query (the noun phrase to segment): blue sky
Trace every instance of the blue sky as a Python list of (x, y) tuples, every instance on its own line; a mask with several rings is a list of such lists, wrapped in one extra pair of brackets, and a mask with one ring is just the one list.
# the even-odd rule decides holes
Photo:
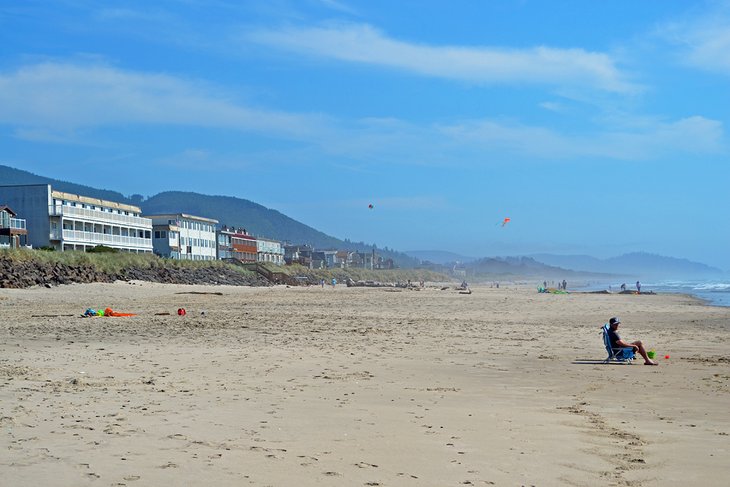
[(728, 125), (730, 119), (730, 2), (646, 1), (365, 1), (327, 0), (102, 2), (75, 0), (49, 2), (0, 0), (0, 163), (52, 177), (147, 196), (170, 189), (242, 197), (277, 210), (333, 236), (404, 250), (442, 249), (476, 257), (544, 252), (609, 257), (634, 250), (692, 259), (730, 270)]

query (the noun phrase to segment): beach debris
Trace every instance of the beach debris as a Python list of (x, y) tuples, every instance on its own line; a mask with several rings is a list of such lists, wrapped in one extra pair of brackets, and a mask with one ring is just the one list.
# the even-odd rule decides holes
[(92, 308), (88, 308), (83, 314), (82, 317), (97, 317), (95, 316), (104, 317), (132, 317), (138, 315), (131, 313), (125, 313), (117, 312), (108, 307), (104, 309), (96, 310)]
[(184, 316), (186, 315), (186, 311), (185, 308), (180, 308), (177, 310), (177, 314), (180, 316)]
[(182, 294), (203, 295), (217, 295), (221, 296), (225, 295), (221, 292), (205, 292), (195, 291), (191, 291), (189, 292), (177, 292), (174, 294)]

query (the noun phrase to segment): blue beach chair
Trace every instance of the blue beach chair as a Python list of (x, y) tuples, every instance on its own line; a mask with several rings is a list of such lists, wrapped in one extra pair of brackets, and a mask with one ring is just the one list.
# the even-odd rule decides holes
[(604, 363), (609, 363), (613, 362), (629, 364), (634, 360), (635, 354), (634, 349), (630, 347), (612, 348), (609, 337), (609, 324), (604, 324), (602, 328), (603, 341), (608, 354), (608, 356), (604, 361)]

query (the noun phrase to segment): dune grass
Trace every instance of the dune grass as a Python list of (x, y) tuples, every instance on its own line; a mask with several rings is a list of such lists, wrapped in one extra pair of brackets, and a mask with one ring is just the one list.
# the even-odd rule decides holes
[(117, 273), (124, 269), (135, 268), (145, 269), (152, 268), (225, 268), (243, 274), (251, 274), (251, 272), (238, 266), (232, 265), (222, 261), (199, 261), (164, 259), (153, 254), (142, 254), (121, 252), (115, 253), (90, 253), (79, 251), (70, 251), (58, 252), (29, 249), (0, 249), (0, 256), (15, 261), (33, 261), (51, 264), (61, 263), (70, 266), (89, 266), (106, 273)]
[[(164, 259), (155, 255), (118, 252), (89, 253), (80, 251), (68, 251), (60, 252), (31, 249), (0, 249), (0, 257), (16, 261), (34, 261), (49, 264), (61, 263), (70, 266), (89, 266), (99, 271), (111, 274), (115, 274), (125, 269), (136, 268), (142, 269), (155, 268), (181, 269), (206, 268), (219, 268), (234, 271), (249, 276), (254, 272), (241, 266), (218, 260), (212, 261), (199, 261)], [(269, 263), (261, 264), (272, 272), (283, 273), (293, 277), (298, 276), (306, 276), (310, 281), (318, 281), (322, 279), (329, 283), (333, 277), (342, 282), (348, 278), (356, 281), (403, 282), (410, 280), (415, 283), (420, 281), (443, 282), (453, 280), (446, 275), (423, 269), (409, 269), (375, 270), (357, 268), (335, 269), (309, 269), (301, 265), (279, 266)]]

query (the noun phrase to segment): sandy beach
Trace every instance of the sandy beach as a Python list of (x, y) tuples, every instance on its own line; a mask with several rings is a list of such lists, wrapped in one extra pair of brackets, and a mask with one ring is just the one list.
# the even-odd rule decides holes
[[(538, 294), (533, 286), (475, 287), (469, 296), (433, 285), (417, 291), (382, 288), (184, 286), (121, 282), (20, 290), (0, 289), (0, 486), (161, 486), (165, 485), (272, 486), (402, 486), (495, 485), (648, 486), (727, 485), (730, 468), (730, 308), (710, 307), (681, 295)], [(572, 360), (605, 358), (599, 329), (613, 314), (622, 317), (624, 339), (641, 339), (658, 353), (660, 366), (576, 365)], [(88, 306), (138, 314), (129, 318), (80, 318)], [(187, 308), (187, 316), (176, 316), (179, 307)]]

